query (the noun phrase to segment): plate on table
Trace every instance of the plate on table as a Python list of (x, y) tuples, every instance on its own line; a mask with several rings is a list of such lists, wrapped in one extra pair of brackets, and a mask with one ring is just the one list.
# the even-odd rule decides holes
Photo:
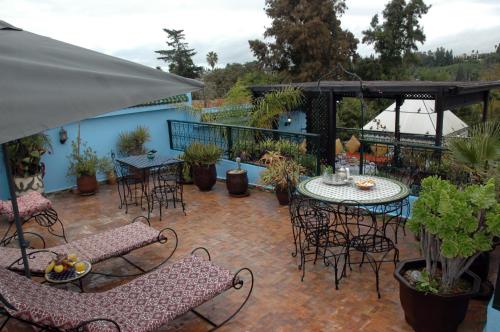
[(366, 180), (359, 180), (355, 182), (356, 187), (362, 190), (369, 190), (375, 187), (375, 181), (372, 179), (368, 179)]

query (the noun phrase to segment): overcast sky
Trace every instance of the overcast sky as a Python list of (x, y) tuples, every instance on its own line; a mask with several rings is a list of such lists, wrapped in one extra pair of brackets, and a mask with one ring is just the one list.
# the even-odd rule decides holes
[[(0, 19), (26, 30), (150, 66), (166, 66), (153, 51), (165, 48), (166, 35), (161, 28), (184, 29), (187, 43), (198, 52), (194, 59), (197, 64), (206, 65), (205, 54), (214, 50), (219, 56), (219, 66), (234, 62), (245, 62), (253, 59), (248, 46), (248, 39), (262, 38), (265, 27), (271, 24), (264, 11), (264, 0), (90, 0), (80, 1), (58, 0), (0, 0)], [(500, 0), (425, 0), (433, 6), (421, 22), (428, 39), (420, 49), (425, 50), (443, 46), (459, 54), (477, 49), (481, 52), (493, 51), (494, 45), (500, 42)], [(368, 28), (372, 16), (382, 11), (387, 0), (347, 0), (348, 10), (342, 18), (342, 27), (350, 30), (361, 40), (361, 30)], [(360, 43), (358, 49), (361, 55), (369, 55), (373, 49)]]

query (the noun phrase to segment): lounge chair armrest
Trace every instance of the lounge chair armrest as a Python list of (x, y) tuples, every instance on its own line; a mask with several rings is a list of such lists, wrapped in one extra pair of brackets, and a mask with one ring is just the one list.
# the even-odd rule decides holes
[(137, 216), (139, 217), (135, 217), (131, 222), (132, 223), (136, 222), (140, 222), (142, 221), (146, 223), (147, 223), (147, 225), (151, 227), (151, 224), (149, 219), (145, 216)]
[(200, 250), (205, 252), (208, 257), (208, 260), (211, 261), (211, 256), (208, 250), (209, 249), (207, 249), (203, 247), (198, 247), (194, 249), (193, 249), (191, 253), (191, 255), (194, 255), (196, 251), (200, 251)]
[[(36, 254), (41, 253), (50, 253), (54, 255), (54, 257), (55, 257), (59, 254), (55, 252), (50, 250), (44, 249), (42, 250), (38, 250), (30, 252), (27, 255), (28, 259), (32, 259), (36, 258)], [(11, 269), (15, 264), (22, 265), (23, 263), (23, 258), (21, 257), (17, 259), (8, 266), (7, 269)]]

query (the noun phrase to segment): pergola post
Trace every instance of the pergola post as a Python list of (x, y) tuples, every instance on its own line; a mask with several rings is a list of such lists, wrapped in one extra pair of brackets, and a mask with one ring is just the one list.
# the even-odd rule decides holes
[(444, 98), (442, 92), (435, 96), (435, 111), (437, 116), (436, 117), (436, 124), (435, 145), (437, 147), (442, 147), (443, 133), (444, 109)]
[(335, 97), (333, 91), (329, 91), (328, 96), (328, 107), (327, 105), (328, 111), (328, 142), (327, 147), (328, 145), (327, 156), (327, 161), (330, 166), (331, 164), (334, 170), (335, 168), (335, 152), (336, 130), (336, 102)]
[(394, 158), (394, 162), (398, 167), (400, 163), (400, 146), (399, 144), (401, 139), (400, 124), (400, 110), (402, 103), (403, 105), (403, 100), (402, 96), (398, 96), (396, 99), (395, 112), (395, 133), (394, 137), (395, 139)]
[(488, 119), (489, 98), (489, 90), (487, 91), (485, 91), (483, 95), (483, 104), (482, 117), (482, 121), (483, 123), (487, 121)]

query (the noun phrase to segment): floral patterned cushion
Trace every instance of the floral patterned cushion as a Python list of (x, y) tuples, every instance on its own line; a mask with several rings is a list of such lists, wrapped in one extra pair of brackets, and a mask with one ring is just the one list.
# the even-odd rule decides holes
[[(191, 255), (140, 277), (128, 283), (102, 293), (75, 293), (39, 284), (5, 269), (0, 269), (0, 292), (18, 311), (7, 309), (11, 315), (30, 321), (65, 329), (74, 327), (83, 321), (98, 318), (106, 318), (117, 322), (122, 331), (135, 331), (142, 332), (155, 330), (181, 315), (218, 295), (231, 287), (234, 274), (230, 271), (194, 255)], [(90, 325), (89, 331), (113, 331), (112, 325), (104, 323)]]
[[(158, 239), (159, 232), (155, 229), (141, 222), (133, 222), (133, 223), (81, 239), (73, 241), (69, 243), (47, 249), (53, 252), (60, 253), (75, 253), (80, 260), (85, 260), (94, 263), (105, 260), (109, 258), (123, 255), (132, 250), (140, 248), (152, 243)], [(50, 253), (35, 253), (29, 262), (31, 271), (37, 273), (42, 273), (54, 255)], [(19, 249), (0, 247), (0, 266), (4, 267), (8, 266), (14, 261), (20, 257), (20, 253)], [(19, 264), (11, 268), (15, 269), (22, 270), (23, 266)], [(28, 250), (29, 254), (36, 250)]]
[[(35, 215), (44, 211), (52, 207), (52, 203), (46, 198), (39, 193), (33, 191), (18, 197), (17, 199), (20, 217), (23, 219), (28, 219)], [(14, 215), (11, 200), (8, 201), (0, 201), (0, 215), (5, 215), (9, 221), (14, 221)]]

